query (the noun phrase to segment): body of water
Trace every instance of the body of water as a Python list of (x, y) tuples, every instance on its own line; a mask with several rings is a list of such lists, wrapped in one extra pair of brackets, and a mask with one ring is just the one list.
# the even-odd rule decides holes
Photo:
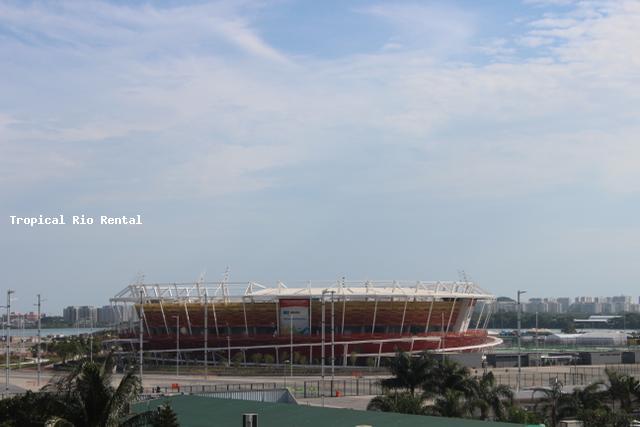
[[(71, 336), (83, 334), (95, 333), (100, 331), (105, 328), (46, 328), (48, 329), (43, 328), (41, 331), (41, 337), (52, 336)], [(37, 329), (25, 328), (26, 329), (16, 328), (11, 327), (11, 336), (16, 337), (24, 336), (27, 337), (33, 336), (37, 336)], [(5, 336), (6, 331), (3, 328), (2, 332), (2, 336)]]

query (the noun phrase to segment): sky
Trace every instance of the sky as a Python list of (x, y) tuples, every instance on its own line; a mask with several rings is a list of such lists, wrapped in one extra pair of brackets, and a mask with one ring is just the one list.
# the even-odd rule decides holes
[[(456, 280), (461, 272), (495, 295), (515, 296), (517, 289), (526, 289), (529, 296), (638, 295), (640, 240), (640, 2), (623, 0), (425, 1), (158, 1), (0, 1), (0, 293), (13, 288), (15, 310), (31, 311), (38, 292), (45, 298), (44, 311), (59, 312), (66, 305), (102, 305), (142, 273), (148, 282), (220, 280), (229, 266), (231, 280), (265, 283), (339, 279)], [(19, 226), (10, 224), (9, 215), (30, 217), (40, 215), (143, 215), (143, 226)]]

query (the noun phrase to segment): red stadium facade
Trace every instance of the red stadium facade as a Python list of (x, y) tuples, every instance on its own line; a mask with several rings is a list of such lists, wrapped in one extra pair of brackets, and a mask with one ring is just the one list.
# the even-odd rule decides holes
[[(471, 282), (375, 282), (371, 281), (351, 282), (340, 281), (331, 283), (310, 283), (297, 287), (287, 287), (282, 282), (273, 287), (266, 287), (254, 282), (246, 283), (132, 284), (111, 299), (113, 305), (133, 305), (142, 320), (144, 353), (160, 359), (175, 357), (178, 337), (181, 357), (193, 359), (225, 360), (241, 356), (245, 362), (256, 358), (251, 355), (270, 356), (277, 363), (281, 363), (293, 353), (295, 363), (316, 363), (332, 354), (336, 364), (355, 363), (363, 358), (373, 359), (375, 363), (399, 350), (410, 352), (478, 351), (499, 344), (500, 340), (488, 335), (485, 328), (491, 314), (492, 303), (495, 298)], [(137, 349), (139, 335), (134, 322), (130, 328), (121, 329), (121, 340), (130, 342)]]

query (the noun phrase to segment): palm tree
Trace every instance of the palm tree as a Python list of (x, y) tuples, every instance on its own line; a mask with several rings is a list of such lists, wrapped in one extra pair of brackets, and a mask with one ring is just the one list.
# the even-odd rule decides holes
[(157, 409), (156, 413), (153, 418), (152, 427), (179, 427), (179, 423), (176, 414), (168, 403), (161, 406)]
[(598, 410), (605, 406), (602, 399), (604, 394), (600, 389), (604, 384), (601, 382), (595, 382), (581, 389), (579, 388), (575, 388), (570, 396), (572, 413), (571, 415), (577, 415), (583, 412)]
[(445, 359), (437, 362), (435, 366), (430, 371), (422, 385), (424, 391), (427, 396), (443, 395), (449, 390), (460, 391), (465, 397), (470, 398), (473, 396), (475, 388), (474, 380), (471, 376), (467, 368), (449, 359)]
[(389, 368), (394, 377), (386, 379), (381, 381), (382, 386), (386, 388), (399, 389), (409, 389), (411, 395), (415, 395), (415, 389), (427, 381), (429, 377), (433, 374), (433, 370), (436, 365), (434, 360), (426, 354), (422, 354), (416, 357), (404, 352), (398, 352), (394, 358), (390, 361)]
[(410, 392), (395, 392), (391, 393), (386, 393), (383, 395), (374, 397), (368, 404), (367, 409), (372, 411), (393, 412), (408, 414), (423, 415), (427, 412), (424, 403), (424, 399), (422, 396), (413, 394)]
[(490, 409), (493, 413), (493, 419), (504, 421), (507, 417), (507, 407), (513, 403), (513, 392), (507, 385), (497, 385), (493, 373), (489, 372), (484, 374), (480, 379), (475, 382), (475, 390), (473, 398), (471, 400), (471, 406), (480, 410), (480, 418), (484, 420), (488, 420)]
[(608, 383), (607, 387), (607, 391), (612, 403), (612, 408), (615, 412), (616, 406), (615, 408), (616, 401), (620, 402), (620, 407), (624, 412), (629, 413), (633, 410), (633, 403), (634, 397), (640, 395), (640, 383), (635, 378), (628, 375), (622, 374), (612, 369), (607, 368), (605, 371)]
[(92, 427), (110, 427), (132, 425), (151, 416), (149, 412), (147, 412), (126, 418), (129, 411), (129, 405), (139, 394), (142, 390), (140, 380), (132, 371), (126, 372), (116, 389), (111, 385), (111, 381), (114, 364), (113, 355), (109, 354), (102, 365), (92, 362), (85, 362), (79, 366), (66, 376), (56, 380), (46, 386), (44, 390), (49, 391), (65, 404), (67, 409), (64, 414), (56, 414), (48, 425), (63, 426), (70, 425)]
[(64, 403), (55, 398), (52, 394), (44, 392), (35, 393), (28, 390), (24, 395), (16, 395), (10, 398), (0, 399), (0, 426), (7, 427), (38, 426), (43, 426), (52, 414), (60, 414), (65, 413), (66, 409)]
[(506, 412), (505, 421), (510, 423), (519, 424), (538, 424), (542, 423), (542, 420), (536, 412), (532, 411), (528, 411), (523, 407), (514, 403), (512, 403), (506, 406)]
[(458, 390), (448, 389), (441, 395), (436, 398), (430, 412), (434, 415), (449, 417), (461, 418), (469, 416), (471, 407), (470, 407), (465, 399), (464, 393)]
[(563, 393), (563, 384), (556, 377), (554, 382), (550, 388), (536, 388), (532, 391), (534, 396), (537, 393), (542, 393), (543, 396), (539, 400), (534, 407), (535, 412), (540, 412), (543, 417), (549, 421), (551, 427), (556, 427), (559, 419), (562, 414), (570, 404), (569, 399)]

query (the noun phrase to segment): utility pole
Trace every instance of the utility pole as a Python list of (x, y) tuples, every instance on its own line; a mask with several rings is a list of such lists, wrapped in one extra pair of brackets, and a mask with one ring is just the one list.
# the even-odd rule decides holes
[(37, 293), (37, 310), (38, 322), (37, 324), (38, 328), (37, 335), (37, 386), (40, 387), (41, 371), (41, 295)]
[(207, 291), (205, 287), (204, 302), (204, 373), (205, 381), (209, 380), (208, 379), (208, 310)]
[(176, 380), (179, 376), (179, 353), (180, 349), (179, 344), (180, 329), (179, 322), (179, 316), (172, 316), (177, 319), (176, 320)]
[(10, 308), (11, 296), (14, 292), (13, 290), (7, 290), (7, 302), (6, 307), (7, 311), (6, 320), (7, 321), (5, 337), (6, 342), (6, 346), (5, 381), (6, 383), (5, 388), (7, 392), (9, 391), (10, 369), (10, 349), (11, 333), (10, 335), (11, 320), (10, 318), (11, 312)]
[(331, 291), (331, 390), (333, 391), (335, 372), (335, 301), (334, 299), (335, 291)]
[(90, 329), (89, 334), (90, 334), (89, 338), (90, 348), (90, 362), (93, 363), (93, 313), (93, 309), (89, 312), (90, 320), (89, 318), (90, 324)]
[(322, 407), (324, 407), (325, 380), (325, 294), (326, 290), (323, 290), (321, 297), (321, 368), (322, 390), (321, 394), (322, 400)]
[(293, 316), (291, 311), (289, 311), (290, 323), (290, 377), (294, 376), (293, 375), (293, 323)]
[(527, 292), (522, 290), (518, 290), (517, 293), (517, 335), (518, 357), (517, 364), (518, 368), (517, 381), (517, 391), (520, 391), (521, 379), (521, 308), (520, 295)]
[(535, 344), (536, 354), (538, 350), (538, 312), (536, 309), (535, 318)]
[(140, 293), (140, 300), (139, 323), (139, 367), (140, 383), (143, 384), (143, 318), (144, 314), (143, 301), (143, 291), (141, 288)]

